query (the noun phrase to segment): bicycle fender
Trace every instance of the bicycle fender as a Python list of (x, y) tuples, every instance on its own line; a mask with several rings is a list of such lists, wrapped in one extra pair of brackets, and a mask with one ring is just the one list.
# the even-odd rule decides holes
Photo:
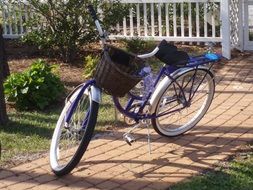
[(102, 99), (101, 96), (101, 91), (98, 87), (92, 86), (91, 86), (90, 90), (91, 88), (91, 99), (96, 102), (100, 104)]
[[(100, 103), (102, 98), (101, 97), (101, 91), (97, 86), (96, 88), (93, 84), (94, 80), (93, 82), (92, 80), (87, 82), (88, 86), (89, 84), (91, 85), (90, 88), (87, 88), (86, 83), (83, 83), (79, 85), (69, 94), (65, 100), (65, 104), (66, 103), (69, 101), (73, 102), (74, 100), (80, 92), (82, 88), (86, 88), (84, 92), (82, 93), (85, 93), (87, 95), (91, 94), (91, 99), (96, 102), (99, 103)], [(75, 95), (75, 96), (72, 95), (76, 94)]]
[[(167, 75), (158, 85), (155, 89), (155, 90), (151, 97), (149, 103), (150, 101), (150, 106), (149, 108), (150, 114), (154, 114), (156, 110), (157, 104), (159, 103), (159, 99), (171, 83), (171, 80)], [(186, 72), (191, 71), (189, 70), (193, 70), (196, 68), (184, 68), (176, 70), (173, 74), (172, 72), (171, 77), (176, 78)], [(198, 69), (201, 69), (206, 70), (212, 73), (213, 74), (211, 70), (210, 71), (207, 67), (201, 66), (199, 66)]]
[(164, 92), (167, 88), (171, 82), (171, 81), (167, 75), (158, 85), (155, 89), (155, 90), (150, 99), (150, 105), (149, 110), (150, 114), (151, 114), (155, 113), (156, 107), (158, 103), (159, 99)]

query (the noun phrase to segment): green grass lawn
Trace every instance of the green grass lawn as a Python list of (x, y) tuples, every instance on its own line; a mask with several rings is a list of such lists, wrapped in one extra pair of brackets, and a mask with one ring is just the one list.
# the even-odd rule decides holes
[(207, 172), (205, 175), (193, 177), (193, 178), (187, 181), (177, 184), (168, 190), (253, 190), (253, 151), (251, 146), (251, 151), (239, 156), (232, 161), (222, 165), (213, 171)]
[(40, 112), (12, 112), (8, 114), (10, 121), (6, 126), (0, 126), (0, 138), (2, 147), (1, 162), (2, 164), (11, 158), (14, 160), (17, 159), (16, 157), (29, 153), (35, 153), (47, 150), (48, 148), (50, 139), (53, 132), (54, 126), (57, 120), (57, 118), (60, 112), (60, 109), (54, 109), (56, 110), (51, 110), (46, 113)]
[[(10, 121), (6, 126), (0, 126), (0, 139), (2, 151), (1, 152), (0, 166), (3, 166), (11, 162), (15, 162), (25, 157), (32, 158), (32, 153), (43, 153), (49, 150), (50, 142), (53, 131), (59, 115), (63, 106), (57, 106), (56, 108), (50, 109), (45, 112), (28, 111), (26, 112), (12, 112), (8, 114)], [(99, 111), (98, 122), (96, 127), (96, 131), (100, 131), (107, 126), (106, 125), (110, 126), (115, 124), (115, 119), (114, 110), (110, 96), (104, 95)]]

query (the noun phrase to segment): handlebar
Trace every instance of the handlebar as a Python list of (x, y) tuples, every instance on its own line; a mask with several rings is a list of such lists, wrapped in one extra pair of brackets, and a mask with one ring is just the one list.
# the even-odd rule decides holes
[(93, 6), (94, 5), (89, 5), (87, 6), (89, 13), (90, 11), (90, 14), (94, 20), (94, 21), (97, 20), (98, 20), (96, 12)]
[(146, 54), (138, 55), (137, 57), (144, 59), (152, 57), (159, 51), (159, 47), (157, 47), (151, 52)]

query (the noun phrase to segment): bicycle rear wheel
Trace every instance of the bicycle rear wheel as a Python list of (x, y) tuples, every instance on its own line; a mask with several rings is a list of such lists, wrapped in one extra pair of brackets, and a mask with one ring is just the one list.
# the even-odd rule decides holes
[[(97, 118), (99, 104), (91, 99), (90, 86), (86, 89), (84, 93), (79, 98), (78, 94), (80, 93), (82, 86), (80, 86), (71, 96), (66, 103), (64, 108), (59, 118), (55, 128), (51, 143), (50, 152), (50, 163), (52, 170), (57, 176), (61, 176), (67, 174), (72, 171), (79, 162), (87, 148), (92, 137)], [(67, 116), (69, 121), (67, 123), (66, 121)]]
[[(168, 87), (161, 96), (158, 103), (155, 111), (156, 115), (161, 115), (170, 112), (170, 113), (159, 117), (152, 120), (152, 124), (156, 132), (161, 135), (169, 137), (176, 136), (182, 134), (186, 132), (192, 128), (200, 121), (207, 111), (211, 104), (214, 95), (215, 87), (214, 77), (212, 73), (208, 70), (204, 69), (192, 69), (194, 70), (187, 71), (180, 75), (176, 77), (175, 82), (171, 82)], [(183, 88), (181, 89), (176, 83), (176, 82)], [(185, 99), (190, 101), (184, 101)]]

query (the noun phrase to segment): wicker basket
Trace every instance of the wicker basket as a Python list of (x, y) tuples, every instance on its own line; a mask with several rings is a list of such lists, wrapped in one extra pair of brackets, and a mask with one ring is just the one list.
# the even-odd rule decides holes
[(143, 60), (137, 57), (133, 54), (126, 52), (120, 49), (116, 48), (112, 46), (107, 46), (102, 55), (101, 60), (97, 66), (94, 78), (95, 78), (97, 86), (103, 89), (107, 93), (111, 95), (119, 97), (123, 97), (127, 93), (142, 79), (138, 74), (138, 73), (145, 65)]

